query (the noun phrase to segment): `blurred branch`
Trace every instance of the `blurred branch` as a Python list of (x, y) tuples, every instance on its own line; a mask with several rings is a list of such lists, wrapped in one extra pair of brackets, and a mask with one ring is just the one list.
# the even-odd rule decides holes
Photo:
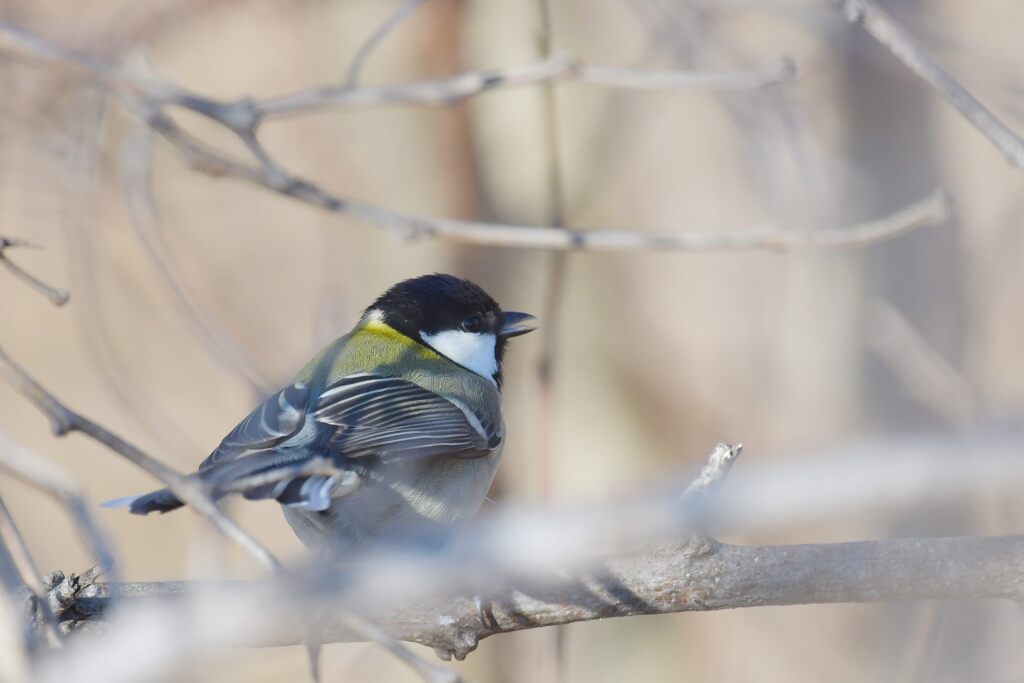
[(944, 358), (896, 308), (883, 301), (875, 301), (869, 308), (867, 314), (867, 343), (901, 381), (907, 393), (956, 426), (963, 428), (976, 423), (979, 413), (979, 401), (976, 393), (966, 378)]
[(871, 0), (829, 0), (849, 23), (860, 26), (879, 43), (888, 49), (915, 74), (931, 86), (971, 124), (984, 135), (1006, 158), (1014, 166), (1024, 169), (1024, 140), (1006, 126), (973, 95), (932, 58), (918, 41), (902, 26)]
[(39, 245), (23, 240), (0, 236), (0, 263), (12, 273), (38, 292), (50, 300), (54, 305), (63, 306), (69, 299), (69, 293), (65, 290), (51, 287), (26, 271), (9, 259), (5, 252), (8, 248), (21, 247), (35, 247)]
[(67, 508), (74, 522), (83, 543), (99, 565), (106, 571), (114, 572), (115, 562), (110, 543), (92, 516), (82, 497), (70, 480), (43, 459), (30, 452), (0, 432), (0, 468), (26, 484), (45, 493)]
[(61, 643), (57, 622), (48, 600), (46, 588), (43, 583), (42, 575), (38, 570), (22, 535), (2, 498), (0, 498), (0, 554), (8, 555), (21, 582), (31, 595), (34, 602), (34, 607), (42, 617), (43, 629), (50, 647), (59, 647)]
[(353, 88), (357, 86), (361, 70), (366, 60), (379, 43), (385, 38), (410, 15), (423, 4), (426, 0), (404, 0), (388, 18), (378, 26), (366, 41), (359, 47), (350, 63), (344, 84), (348, 88)]
[[(569, 81), (616, 88), (657, 90), (740, 90), (753, 89), (784, 82), (793, 78), (795, 69), (791, 61), (782, 60), (755, 71), (743, 72), (718, 72), (653, 71), (615, 67), (589, 66), (568, 55), (556, 55), (537, 62), (517, 66), (469, 72), (446, 78), (388, 85), (355, 87), (324, 87), (306, 90), (258, 102), (244, 100), (229, 104), (220, 104), (226, 111), (213, 117), (226, 125), (232, 116), (254, 128), (266, 120), (333, 107), (397, 105), (450, 105), (495, 89), (528, 85)], [(166, 103), (187, 106), (179, 101)]]
[(188, 478), (142, 451), (100, 425), (69, 409), (48, 392), (0, 348), (0, 373), (12, 387), (30, 401), (45, 415), (50, 418), (54, 434), (60, 437), (72, 432), (79, 432), (95, 440), (139, 467), (165, 485), (181, 500), (187, 503), (208, 519), (226, 536), (245, 550), (264, 567), (275, 571), (281, 568), (280, 563), (253, 537), (227, 517), (196, 480)]
[[(568, 251), (553, 251), (546, 256), (547, 264), (540, 317), (545, 323), (540, 331), (540, 352), (537, 361), (538, 384), (535, 405), (538, 442), (533, 457), (539, 485), (537, 489), (541, 501), (546, 502), (551, 499), (554, 488), (558, 420), (555, 381), (555, 364), (557, 358), (568, 269)], [(557, 90), (554, 82), (550, 81), (543, 86), (543, 131), (545, 136), (548, 225), (563, 229), (568, 226), (559, 125)], [(546, 656), (541, 657), (542, 667), (531, 676), (521, 669), (520, 677), (534, 677), (554, 683), (565, 683), (567, 666), (566, 628), (552, 628), (540, 643)], [(540, 19), (540, 56), (549, 60), (555, 57), (555, 28), (551, 0), (537, 0)]]
[(219, 324), (205, 312), (189, 290), (180, 274), (180, 269), (166, 246), (161, 229), (160, 216), (153, 190), (152, 158), (154, 132), (147, 126), (139, 122), (125, 137), (120, 158), (120, 185), (128, 214), (157, 276), (164, 282), (186, 321), (202, 341), (212, 357), (245, 381), (254, 397), (259, 401), (274, 390), (267, 380), (248, 359), (243, 346), (224, 332)]
[[(312, 182), (288, 172), (272, 160), (255, 135), (259, 124), (267, 117), (338, 104), (397, 102), (447, 104), (497, 87), (573, 78), (586, 82), (645, 87), (737, 87), (742, 80), (749, 87), (750, 74), (698, 75), (671, 72), (656, 74), (581, 65), (568, 57), (556, 57), (527, 66), (469, 73), (446, 79), (372, 88), (321, 88), (262, 102), (245, 99), (231, 104), (205, 98), (168, 83), (59, 47), (35, 35), (0, 23), (0, 50), (31, 58), (58, 63), (79, 71), (82, 76), (117, 89), (140, 117), (184, 154), (193, 167), (213, 175), (231, 176), (336, 213), (342, 213), (388, 230), (400, 237), (438, 237), (460, 242), (498, 246), (563, 250), (660, 250), (815, 249), (862, 246), (920, 226), (942, 222), (949, 211), (945, 196), (938, 193), (893, 215), (855, 226), (807, 231), (776, 228), (730, 232), (651, 233), (626, 230), (575, 230), (556, 227), (520, 226), (409, 215), (326, 192)], [(206, 144), (182, 129), (162, 108), (167, 105), (183, 107), (220, 123), (241, 139), (257, 159), (257, 164), (242, 163)], [(775, 82), (792, 71), (790, 66), (782, 65), (756, 83)]]
[(439, 237), (462, 243), (509, 247), (561, 250), (627, 251), (666, 250), (694, 251), (827, 249), (857, 247), (888, 239), (915, 228), (943, 223), (949, 215), (949, 199), (939, 189), (925, 199), (888, 216), (851, 226), (803, 231), (775, 228), (730, 232), (723, 231), (660, 233), (605, 229), (583, 230), (554, 227), (523, 226), (410, 215), (328, 193), (312, 182), (290, 174), (274, 164), (251, 165), (239, 162), (203, 143), (183, 129), (157, 107), (145, 107), (145, 102), (135, 101), (135, 108), (148, 124), (178, 149), (193, 168), (215, 176), (230, 176), (336, 213), (343, 213), (388, 230), (400, 238)]

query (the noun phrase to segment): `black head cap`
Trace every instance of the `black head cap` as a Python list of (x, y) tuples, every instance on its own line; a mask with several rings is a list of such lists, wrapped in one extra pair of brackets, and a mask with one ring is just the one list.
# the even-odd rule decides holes
[[(474, 333), (493, 333), (496, 337), (495, 354), (499, 369), (509, 334), (503, 332), (506, 322), (506, 315), (497, 303), (480, 287), (469, 280), (445, 274), (431, 274), (403, 281), (393, 286), (366, 309), (365, 315), (379, 314), (386, 324), (415, 341), (423, 343), (421, 333), (434, 334), (447, 330), (461, 330)], [(496, 379), (500, 382), (500, 369)]]

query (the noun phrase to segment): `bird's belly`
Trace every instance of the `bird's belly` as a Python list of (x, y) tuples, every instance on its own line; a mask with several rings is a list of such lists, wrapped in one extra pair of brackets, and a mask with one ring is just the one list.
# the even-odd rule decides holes
[(330, 509), (323, 512), (312, 512), (284, 507), (285, 516), (299, 537), (307, 546), (354, 550), (373, 545), (435, 545), (443, 542), (451, 532), (472, 518), (480, 508), (490, 486), (501, 454), (497, 452), (480, 458), (435, 457), (361, 472), (362, 483), (358, 489), (334, 501)]

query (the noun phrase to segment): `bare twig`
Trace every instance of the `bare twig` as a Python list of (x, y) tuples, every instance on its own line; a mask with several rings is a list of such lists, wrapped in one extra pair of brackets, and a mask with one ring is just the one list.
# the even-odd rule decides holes
[[(536, 399), (536, 417), (539, 445), (534, 456), (540, 484), (540, 500), (549, 501), (554, 490), (556, 429), (558, 424), (555, 379), (555, 364), (557, 356), (562, 306), (564, 299), (568, 267), (568, 251), (556, 251), (547, 255), (547, 272), (544, 285), (544, 302), (540, 313), (541, 325), (540, 353), (537, 364), (538, 388)], [(550, 81), (543, 86), (543, 121), (547, 162), (548, 225), (562, 229), (568, 226), (559, 130), (557, 94), (554, 82)], [(567, 666), (566, 634), (564, 627), (554, 627), (543, 641), (545, 649), (550, 650), (548, 680), (554, 683), (564, 683)], [(540, 53), (546, 59), (553, 59), (555, 51), (555, 34), (554, 19), (550, 0), (538, 0), (540, 19)]]
[(582, 230), (565, 228), (512, 225), (410, 215), (328, 193), (312, 182), (268, 167), (251, 165), (236, 161), (194, 138), (159, 109), (151, 108), (143, 114), (151, 126), (177, 148), (194, 168), (215, 176), (228, 176), (248, 182), (333, 212), (346, 214), (385, 229), (402, 238), (431, 236), (462, 243), (509, 247), (557, 250), (629, 251), (661, 250), (666, 251), (700, 251), (828, 249), (862, 247), (922, 226), (940, 224), (949, 216), (949, 201), (945, 193), (938, 190), (925, 199), (887, 216), (872, 221), (840, 228), (824, 228), (808, 231), (777, 228), (729, 232), (720, 231), (659, 233), (609, 229)]
[(877, 301), (869, 307), (867, 323), (868, 335), (866, 341), (901, 381), (909, 394), (956, 426), (966, 427), (976, 422), (979, 411), (977, 394), (965, 377), (943, 358), (898, 310), (886, 302)]
[(0, 264), (32, 288), (47, 298), (55, 305), (62, 306), (69, 300), (69, 293), (65, 290), (51, 287), (26, 271), (13, 262), (5, 253), (6, 249), (16, 247), (37, 247), (38, 245), (27, 241), (0, 236)]
[(206, 98), (188, 90), (103, 61), (90, 55), (63, 48), (39, 36), (0, 21), (0, 51), (39, 61), (59, 64), (76, 72), (81, 76), (122, 92), (132, 92), (158, 104), (182, 107), (215, 120), (235, 131), (254, 130), (267, 119), (341, 106), (377, 106), (387, 104), (416, 104), (439, 105), (449, 104), (498, 88), (572, 79), (614, 87), (673, 89), (739, 89), (765, 86), (791, 79), (795, 73), (792, 63), (784, 60), (758, 71), (747, 73), (648, 72), (640, 70), (586, 66), (570, 56), (560, 56), (536, 63), (504, 68), (469, 72), (441, 79), (372, 87), (331, 86), (310, 89), (261, 101), (243, 99), (236, 102), (221, 102)]
[(1006, 158), (1014, 166), (1024, 169), (1024, 141), (1004, 124), (973, 95), (934, 60), (913, 36), (887, 13), (871, 0), (829, 0), (848, 22), (860, 26), (877, 41), (889, 50), (914, 73), (930, 85), (972, 125), (984, 135)]
[[(258, 126), (265, 118), (343, 103), (414, 102), (444, 104), (502, 85), (544, 82), (581, 73), (594, 80), (622, 80), (624, 75), (582, 70), (571, 58), (557, 57), (536, 64), (486, 72), (473, 72), (448, 79), (377, 88), (324, 88), (261, 102), (246, 99), (231, 103), (212, 101), (173, 85), (60, 48), (39, 37), (0, 23), (0, 48), (20, 55), (60, 63), (125, 94), (135, 96), (129, 104), (148, 124), (181, 151), (195, 168), (214, 175), (231, 176), (330, 211), (347, 214), (403, 237), (432, 236), (460, 242), (498, 246), (560, 250), (659, 250), (818, 249), (860, 246), (891, 237), (909, 229), (942, 221), (948, 213), (947, 199), (939, 193), (888, 217), (849, 228), (796, 231), (774, 228), (736, 232), (649, 233), (625, 230), (573, 230), (554, 227), (521, 226), (408, 215), (329, 193), (312, 182), (287, 172), (271, 160), (254, 135)], [(167, 105), (184, 107), (216, 121), (237, 135), (256, 156), (258, 163), (254, 165), (238, 161), (192, 137), (161, 109)], [(704, 86), (718, 81), (701, 78)], [(679, 88), (684, 82), (677, 78), (673, 84)], [(790, 73), (788, 65), (780, 71)]]
[(34, 616), (26, 604), (26, 599), (30, 595), (22, 584), (14, 561), (4, 544), (0, 541), (0, 679), (7, 681), (29, 681), (29, 663), (37, 640), (32, 621)]
[(375, 106), (399, 104), (408, 105), (450, 105), (495, 89), (567, 81), (618, 88), (664, 90), (738, 90), (758, 88), (790, 80), (796, 73), (791, 61), (782, 60), (756, 71), (710, 73), (706, 72), (658, 71), (587, 65), (568, 55), (555, 55), (538, 62), (517, 66), (469, 72), (446, 78), (378, 86), (316, 88), (258, 102), (244, 101), (228, 105), (239, 109), (239, 120), (246, 116), (257, 123), (272, 119), (334, 107)]
[(50, 419), (54, 433), (59, 437), (76, 431), (87, 435), (146, 471), (168, 487), (178, 498), (192, 506), (203, 516), (210, 520), (221, 532), (245, 550), (264, 567), (277, 571), (282, 566), (258, 541), (224, 514), (196, 480), (190, 479), (150, 456), (100, 425), (67, 408), (33, 379), (0, 348), (0, 372), (15, 389), (29, 400)]
[(57, 622), (54, 614), (50, 607), (42, 577), (15, 522), (2, 498), (0, 498), (0, 540), (10, 556), (22, 582), (34, 598), (36, 608), (42, 615), (43, 627), (50, 647), (59, 647), (61, 643)]
[(139, 122), (133, 131), (126, 136), (121, 155), (121, 187), (124, 201), (133, 225), (158, 276), (163, 280), (186, 320), (204, 342), (212, 357), (243, 379), (254, 396), (263, 397), (272, 391), (266, 380), (249, 361), (239, 343), (229, 337), (211, 317), (206, 314), (183, 282), (178, 268), (168, 251), (161, 231), (160, 218), (152, 186), (152, 150), (154, 133), (148, 127)]
[(385, 38), (409, 16), (425, 2), (425, 0), (404, 0), (384, 22), (380, 23), (370, 36), (359, 48), (351, 61), (344, 83), (345, 88), (353, 88), (357, 86), (361, 70), (366, 60), (379, 43)]
[(93, 518), (88, 507), (71, 481), (44, 459), (32, 453), (0, 431), (0, 468), (25, 483), (49, 495), (67, 508), (74, 522), (83, 543), (100, 567), (113, 574), (116, 564), (110, 543)]

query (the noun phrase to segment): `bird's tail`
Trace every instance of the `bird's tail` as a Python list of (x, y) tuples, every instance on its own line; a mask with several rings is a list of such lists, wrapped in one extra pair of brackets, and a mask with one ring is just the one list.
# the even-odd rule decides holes
[(165, 513), (181, 507), (185, 504), (180, 500), (168, 489), (164, 488), (150, 493), (111, 500), (101, 504), (102, 507), (113, 508), (128, 507), (132, 514), (144, 515), (154, 512)]
[[(267, 451), (235, 460), (212, 464), (189, 476), (200, 480), (215, 500), (231, 493), (240, 493), (246, 498), (252, 500), (275, 499), (284, 506), (316, 511), (327, 510), (333, 498), (340, 497), (358, 488), (360, 480), (355, 472), (341, 471), (333, 475), (304, 475), (299, 473), (307, 459), (304, 452), (298, 451), (281, 452)], [(150, 493), (107, 501), (101, 506), (111, 508), (129, 508), (130, 513), (142, 515), (153, 512), (164, 513), (183, 507), (184, 503), (171, 491), (166, 488)], [(278, 475), (272, 483), (247, 485), (243, 483), (249, 477), (274, 473)]]

